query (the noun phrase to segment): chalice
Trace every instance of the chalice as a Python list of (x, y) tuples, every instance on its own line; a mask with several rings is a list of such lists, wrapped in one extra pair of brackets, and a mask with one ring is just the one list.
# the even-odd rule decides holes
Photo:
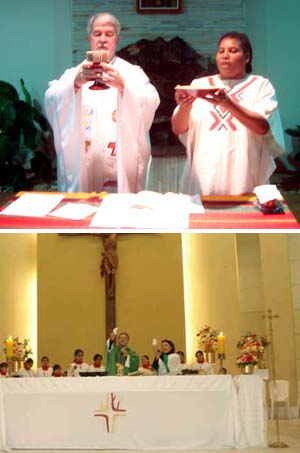
[[(107, 63), (109, 60), (109, 51), (107, 50), (95, 50), (91, 51), (86, 51), (87, 61), (92, 62), (93, 62), (93, 68), (95, 67), (99, 67), (99, 74), (103, 74), (102, 73), (100, 69), (100, 65), (102, 62)], [(104, 90), (109, 88), (111, 88), (99, 80), (95, 79), (94, 84), (89, 87), (89, 89), (94, 90)]]
[(117, 376), (124, 376), (124, 368), (125, 368), (123, 364), (119, 363), (116, 363), (117, 372)]

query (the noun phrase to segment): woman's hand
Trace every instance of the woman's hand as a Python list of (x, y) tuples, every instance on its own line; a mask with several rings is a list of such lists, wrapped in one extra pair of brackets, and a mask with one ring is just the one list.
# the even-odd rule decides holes
[(201, 97), (201, 92), (199, 92), (199, 96), (212, 104), (217, 105), (221, 105), (225, 107), (226, 108), (232, 103), (230, 97), (229, 97), (224, 89), (219, 89), (212, 93), (206, 93), (202, 96)]
[(194, 101), (196, 98), (196, 97), (188, 95), (181, 90), (175, 90), (175, 99), (177, 104), (182, 108), (188, 110), (190, 110)]
[(161, 354), (162, 354), (160, 350), (157, 350), (155, 354), (155, 359), (159, 360), (161, 356)]
[(212, 104), (221, 106), (228, 111), (243, 124), (246, 128), (259, 135), (264, 135), (268, 132), (270, 127), (268, 121), (264, 117), (257, 113), (249, 110), (237, 103), (233, 101), (224, 89), (220, 89), (215, 92), (216, 93), (203, 95), (202, 98), (206, 100)]
[(171, 119), (172, 127), (172, 131), (177, 135), (181, 134), (187, 131), (189, 123), (189, 119), (191, 110), (196, 97), (188, 95), (188, 94), (180, 90), (175, 90), (175, 99), (179, 107), (173, 115)]

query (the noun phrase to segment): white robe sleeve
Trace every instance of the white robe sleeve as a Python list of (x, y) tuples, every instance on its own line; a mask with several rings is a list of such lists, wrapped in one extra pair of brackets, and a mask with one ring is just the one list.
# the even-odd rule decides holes
[(159, 360), (159, 375), (167, 375), (165, 374), (174, 375), (178, 375), (182, 374), (181, 371), (181, 367), (179, 354), (173, 353), (168, 355), (168, 365), (169, 373), (168, 371), (165, 365), (165, 364), (161, 358)]
[(180, 358), (178, 354), (174, 353), (169, 355), (168, 362), (169, 374), (172, 375), (178, 375), (182, 374), (181, 371), (181, 367)]
[(151, 154), (151, 150), (149, 136), (149, 131), (153, 121), (155, 112), (160, 102), (158, 94), (154, 86), (150, 84), (149, 79), (140, 67), (131, 65), (123, 60), (117, 59), (117, 63), (121, 63), (120, 67), (116, 64), (117, 68), (123, 76), (125, 85), (123, 95), (118, 94), (117, 123), (117, 145), (118, 167), (118, 192), (131, 192), (135, 193), (145, 189), (145, 184), (148, 164)]
[(260, 86), (256, 96), (255, 102), (251, 110), (259, 114), (269, 121), (270, 128), (268, 133), (264, 135), (264, 149), (274, 158), (278, 157), (285, 152), (284, 145), (284, 140), (282, 127), (275, 90), (270, 81), (266, 78), (260, 77), (259, 80), (261, 80)]
[(51, 81), (45, 95), (45, 109), (48, 120), (53, 130), (57, 160), (58, 186), (60, 191), (77, 192), (82, 191), (86, 191), (86, 175), (84, 171), (83, 159), (84, 157), (82, 151), (84, 149), (83, 138), (81, 131), (81, 89), (75, 93), (74, 86), (74, 79), (79, 67), (66, 70), (59, 80)]

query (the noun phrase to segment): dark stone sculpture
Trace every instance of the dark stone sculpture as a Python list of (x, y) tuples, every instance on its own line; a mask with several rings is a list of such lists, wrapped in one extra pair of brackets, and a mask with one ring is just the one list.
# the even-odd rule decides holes
[(170, 121), (171, 116), (176, 104), (174, 97), (174, 87), (179, 84), (182, 85), (188, 85), (195, 78), (216, 73), (216, 67), (213, 59), (202, 56), (198, 53), (187, 43), (183, 39), (176, 37), (168, 41), (160, 37), (153, 40), (142, 39), (120, 50), (117, 55), (134, 64), (141, 66), (157, 89), (161, 99), (161, 103), (156, 113), (154, 121), (150, 133), (152, 145), (178, 145), (179, 142), (176, 136), (172, 133)]

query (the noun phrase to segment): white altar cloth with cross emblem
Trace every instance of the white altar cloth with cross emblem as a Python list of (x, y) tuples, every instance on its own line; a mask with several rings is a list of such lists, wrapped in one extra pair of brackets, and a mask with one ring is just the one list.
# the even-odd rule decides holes
[[(266, 436), (265, 425), (262, 421), (263, 407), (263, 380), (258, 376), (249, 376), (239, 382), (239, 392), (244, 388), (242, 399), (238, 397), (237, 388), (231, 376), (227, 375), (203, 376), (149, 376), (127, 377), (27, 378), (14, 379), (10, 378), (0, 380), (0, 448), (5, 449), (194, 449), (227, 449), (266, 446)], [(253, 417), (259, 413), (257, 427), (252, 422), (250, 436), (247, 432), (247, 423), (242, 416)], [(247, 413), (239, 407), (239, 400), (243, 404), (247, 404)], [(247, 390), (256, 388), (247, 401)]]

